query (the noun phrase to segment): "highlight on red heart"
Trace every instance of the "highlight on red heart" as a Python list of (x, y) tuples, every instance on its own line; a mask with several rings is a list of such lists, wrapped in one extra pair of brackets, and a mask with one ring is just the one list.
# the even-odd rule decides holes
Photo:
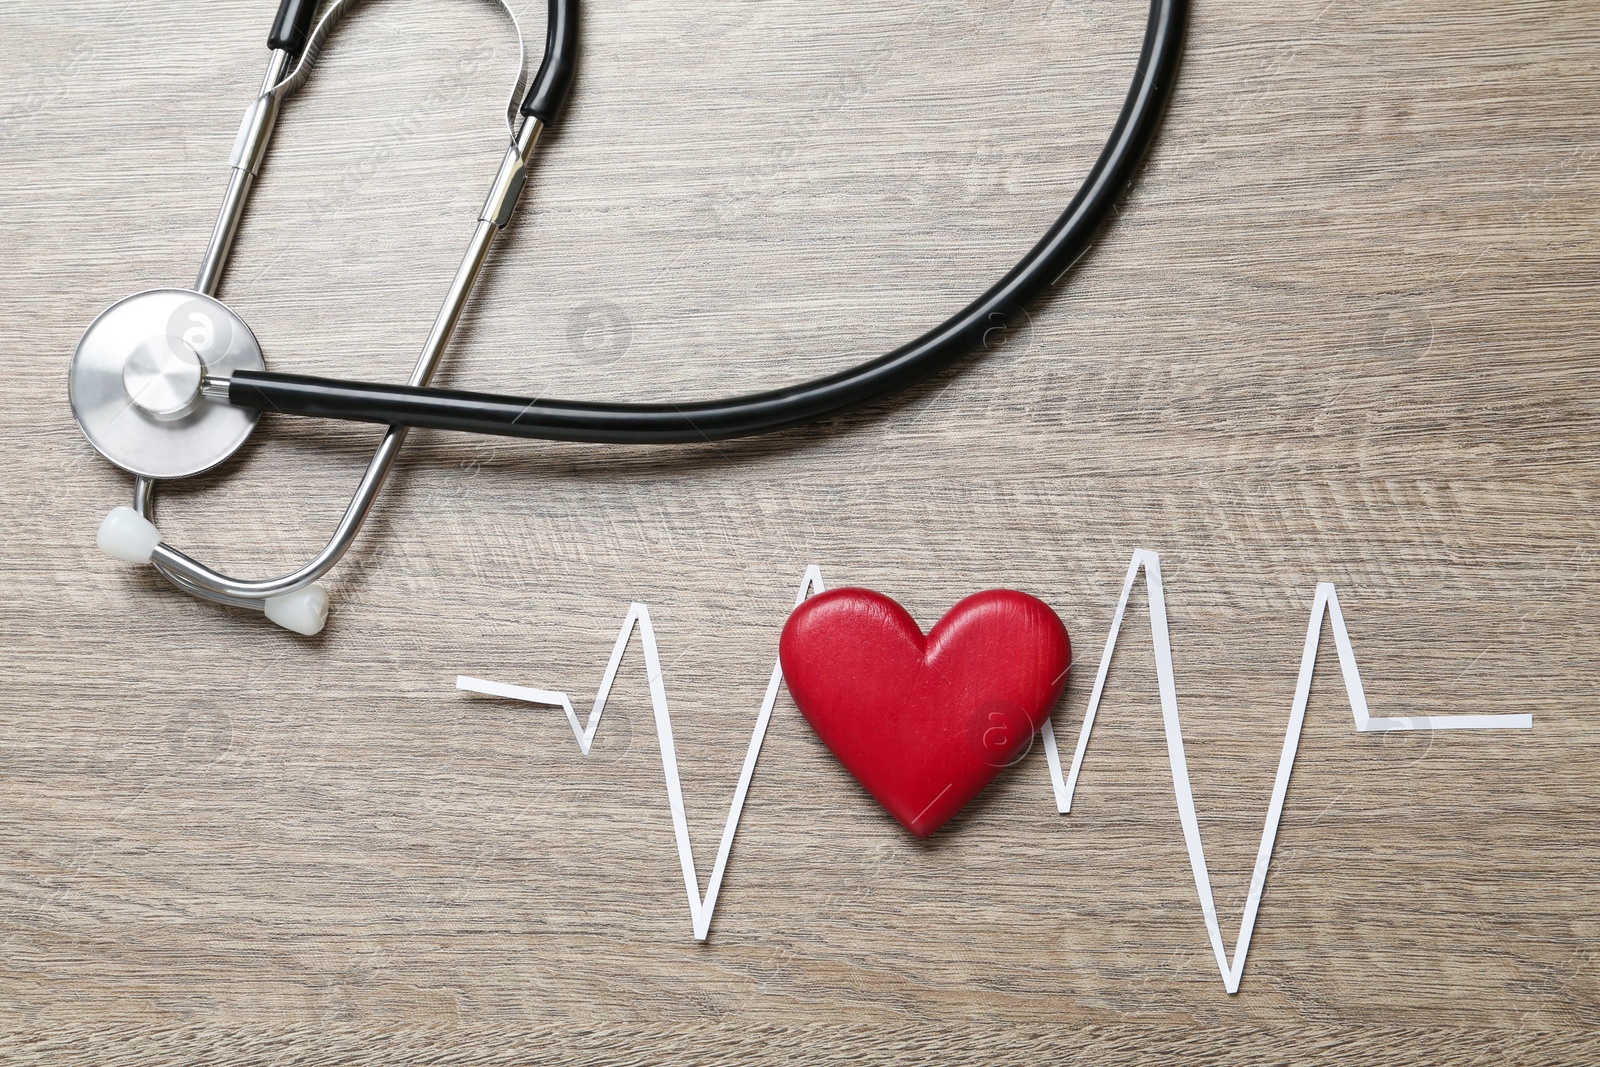
[(1020, 759), (1058, 701), (1066, 683), (1071, 657), (1069, 634), (1058, 615), (1038, 598), (1013, 590), (989, 590), (959, 601), (926, 635), (905, 608), (883, 594), (857, 587), (822, 593), (797, 606), (781, 633), (779, 653), (784, 678), (796, 705), (827, 747), (896, 820), (918, 838), (930, 836), (970, 802), (1000, 771)]

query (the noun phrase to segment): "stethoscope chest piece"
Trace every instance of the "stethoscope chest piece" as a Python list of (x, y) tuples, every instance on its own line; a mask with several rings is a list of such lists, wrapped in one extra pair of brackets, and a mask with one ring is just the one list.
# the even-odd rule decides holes
[(183, 478), (209, 470), (233, 455), (245, 443), (258, 421), (258, 411), (200, 400), (203, 378), (265, 368), (260, 346), (248, 326), (221, 302), (189, 289), (157, 289), (126, 297), (100, 314), (88, 327), (75, 350), (69, 370), (69, 397), (73, 415), (91, 444), (110, 461), (128, 472), (153, 479)]

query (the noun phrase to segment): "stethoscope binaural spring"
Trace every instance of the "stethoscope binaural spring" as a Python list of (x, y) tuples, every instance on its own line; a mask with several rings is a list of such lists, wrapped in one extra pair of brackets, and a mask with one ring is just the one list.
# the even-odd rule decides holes
[[(73, 416), (97, 451), (136, 477), (133, 506), (114, 509), (96, 538), (103, 551), (130, 562), (149, 563), (177, 587), (206, 600), (263, 610), (270, 619), (301, 634), (317, 634), (327, 620), (328, 594), (317, 582), (349, 550), (411, 427), (577, 442), (643, 444), (693, 443), (763, 433), (830, 416), (922, 380), (975, 348), (1055, 282), (1086, 248), (1151, 143), (1177, 73), (1188, 0), (1152, 0), (1133, 83), (1102, 152), (1064, 212), (1016, 266), (964, 309), (920, 337), (867, 363), (804, 384), (728, 399), (678, 404), (611, 404), (513, 397), (428, 387), (495, 237), (511, 221), (540, 132), (559, 119), (576, 68), (578, 0), (550, 0), (543, 61), (523, 94), (521, 68), (508, 112), (510, 142), (464, 255), (407, 385), (364, 383), (267, 372), (258, 342), (244, 321), (213, 296), (284, 99), (305, 82), (338, 17), (357, 0), (335, 0), (316, 21), (317, 0), (282, 0), (268, 39), (270, 58), (262, 89), (244, 117), (232, 154), (230, 183), (193, 289), (154, 289), (116, 302), (90, 324), (74, 353), (68, 379)], [(316, 557), (294, 572), (266, 580), (231, 579), (165, 543), (153, 522), (155, 483), (207, 471), (231, 457), (250, 435), (262, 411), (383, 424), (386, 431), (331, 539)]]

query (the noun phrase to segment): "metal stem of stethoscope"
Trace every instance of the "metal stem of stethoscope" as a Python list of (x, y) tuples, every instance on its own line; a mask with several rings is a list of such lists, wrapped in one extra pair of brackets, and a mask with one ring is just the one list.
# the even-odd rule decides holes
[[(146, 561), (178, 588), (207, 600), (263, 610), (278, 623), (309, 634), (320, 630), (327, 612), (327, 593), (314, 584), (344, 556), (367, 517), (410, 429), (401, 425), (388, 426), (328, 544), (308, 564), (278, 578), (251, 581), (231, 578), (164, 543), (154, 525), (155, 469), (166, 471), (167, 447), (140, 440), (140, 432), (151, 425), (168, 425), (197, 445), (201, 459), (184, 458), (178, 474), (196, 473), (231, 455), (254, 426), (254, 412), (217, 424), (239, 410), (211, 404), (207, 375), (220, 369), (261, 368), (260, 353), (247, 327), (214, 299), (257, 172), (265, 157), (284, 96), (303, 83), (321, 45), (350, 0), (336, 0), (313, 29), (314, 0), (284, 0), (269, 40), (272, 46), (261, 91), (244, 118), (232, 153), (230, 181), (193, 290), (154, 291), (126, 299), (98, 318), (81, 340), (69, 384), (75, 414), (97, 448), (136, 474), (132, 508), (115, 510), (101, 528), (101, 546), (125, 558)], [(550, 0), (545, 57), (534, 87), (524, 99), (524, 53), (519, 25), (518, 76), (508, 109), (511, 139), (467, 247), (407, 384), (425, 387), (439, 365), (496, 236), (510, 221), (547, 114), (558, 113), (571, 77), (576, 37), (575, 0)], [(173, 334), (184, 326), (183, 311), (194, 304), (207, 332), (195, 340), (206, 352)], [(108, 360), (124, 359), (118, 378), (126, 395), (107, 388)], [(165, 313), (170, 318), (164, 331), (141, 337)], [(495, 0), (516, 25), (516, 15), (503, 0)], [(217, 344), (218, 322), (229, 338)], [(213, 364), (204, 361), (214, 347), (219, 355)]]
[[(292, 594), (307, 587), (331, 570), (350, 547), (377, 497), (409, 430), (403, 426), (388, 427), (330, 540), (314, 559), (294, 572), (273, 579), (248, 581), (230, 578), (162, 542), (151, 552), (150, 563), (177, 585), (196, 595), (234, 605), (258, 607), (266, 600)], [(536, 116), (525, 119), (514, 146), (509, 149), (467, 248), (408, 381), (414, 387), (426, 386), (438, 367), (497, 234), (507, 222), (543, 124)], [(236, 179), (231, 188), (205, 260), (207, 270), (220, 271), (243, 198), (234, 196), (234, 189), (242, 184)], [(153, 522), (153, 482), (141, 476), (136, 483), (135, 510), (147, 521)]]
[(230, 182), (194, 286), (195, 291), (213, 297), (217, 290), (256, 176), (269, 144), (283, 100), (282, 94), (276, 91), (295, 58), (285, 49), (273, 49), (257, 101), (250, 109), (231, 158)]

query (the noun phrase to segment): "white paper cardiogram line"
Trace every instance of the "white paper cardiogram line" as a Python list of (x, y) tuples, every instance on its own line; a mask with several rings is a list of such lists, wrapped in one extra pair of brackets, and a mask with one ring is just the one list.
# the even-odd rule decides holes
[[(690, 907), (695, 939), (706, 940), (739, 821), (782, 680), (781, 664), (775, 661), (738, 780), (710, 879), (702, 898), (690, 838), (658, 648), (648, 607), (636, 602), (631, 605), (618, 636), (586, 725), (581, 726), (567, 693), (519, 687), (462, 676), (457, 677), (457, 689), (558, 707), (564, 710), (582, 753), (587, 757), (634, 626), (639, 629), (676, 842)], [(820, 567), (812, 565), (806, 569), (795, 600), (796, 607), (810, 595), (825, 591)]]
[(1358, 731), (1477, 729), (1530, 729), (1531, 714), (1463, 715), (1399, 718), (1371, 717), (1334, 585), (1322, 582), (1317, 586), (1284, 745), (1282, 750), (1232, 963), (1227, 959), (1204, 854), (1182, 740), (1167, 614), (1158, 553), (1141, 549), (1134, 553), (1091, 693), (1069, 775), (1064, 781), (1052, 724), (1047, 720), (1041, 732), (1059, 813), (1068, 814), (1132, 589), (1141, 567), (1145, 572), (1162, 717), (1180, 821), (1209, 937), (1228, 993), (1237, 993), (1262, 896), (1305, 716), (1324, 615), (1331, 621), (1343, 679)]

